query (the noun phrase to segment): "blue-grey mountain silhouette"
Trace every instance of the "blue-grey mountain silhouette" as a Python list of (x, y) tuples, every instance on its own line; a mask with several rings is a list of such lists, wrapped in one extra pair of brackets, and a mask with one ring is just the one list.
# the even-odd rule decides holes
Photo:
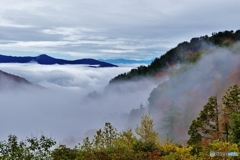
[(21, 57), (12, 56), (0, 55), (0, 63), (29, 63), (34, 62), (39, 64), (48, 65), (57, 64), (61, 65), (70, 64), (74, 64), (72, 65), (78, 64), (93, 65), (99, 67), (116, 67), (118, 66), (110, 63), (104, 62), (97, 60), (88, 58), (75, 60), (67, 60), (54, 58), (49, 56), (45, 54), (44, 54), (34, 57), (29, 56)]

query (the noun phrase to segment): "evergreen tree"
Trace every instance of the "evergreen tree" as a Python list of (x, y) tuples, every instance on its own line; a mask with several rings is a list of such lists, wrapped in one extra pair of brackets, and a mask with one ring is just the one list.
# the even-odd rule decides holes
[(232, 131), (232, 142), (235, 143), (240, 144), (240, 114), (234, 113), (233, 114), (231, 117)]
[(190, 138), (187, 143), (193, 146), (192, 154), (194, 154), (198, 155), (199, 153), (202, 149), (202, 142), (211, 142), (215, 140), (221, 139), (221, 136), (219, 126), (219, 114), (220, 116), (219, 106), (217, 102), (217, 97), (215, 96), (209, 98), (207, 103), (203, 108), (198, 117), (194, 120), (193, 120), (188, 132), (188, 133), (190, 136)]
[(212, 141), (216, 139), (220, 139), (219, 121), (219, 107), (217, 103), (217, 98), (215, 95), (214, 97), (210, 97), (207, 104), (205, 105), (203, 110), (200, 113), (200, 118), (203, 122), (202, 131), (203, 135), (203, 139)]
[(193, 120), (188, 132), (189, 136), (190, 134), (190, 139), (188, 140), (188, 144), (190, 145), (199, 144), (202, 140), (202, 135), (200, 133), (200, 129), (202, 125), (202, 124), (199, 118), (195, 119), (197, 120)]
[(191, 151), (193, 155), (198, 155), (199, 153), (202, 149), (201, 140), (202, 142), (202, 135), (200, 133), (200, 129), (202, 125), (202, 124), (199, 118), (195, 119), (197, 120), (193, 120), (188, 132), (188, 133), (190, 136), (189, 140), (187, 141), (188, 145), (194, 146), (193, 147), (192, 151)]
[(219, 107), (217, 103), (217, 98), (215, 95), (214, 97), (210, 97), (207, 103), (203, 108), (196, 120), (193, 121), (188, 132), (189, 136), (190, 134), (190, 140), (189, 138), (188, 144), (192, 144), (201, 142), (203, 140), (207, 141), (211, 141), (219, 139), (221, 139), (220, 131), (219, 126)]
[(163, 111), (164, 118), (163, 116), (162, 120), (163, 124), (161, 128), (166, 130), (167, 132), (167, 136), (169, 137), (166, 137), (171, 139), (169, 140), (173, 140), (175, 136), (174, 133), (175, 133), (174, 129), (176, 126), (176, 125), (180, 118), (179, 108), (175, 105), (174, 100), (167, 110)]
[(225, 114), (230, 115), (233, 113), (240, 113), (240, 89), (238, 85), (233, 85), (235, 86), (231, 86), (228, 90), (225, 95), (222, 99), (223, 103), (225, 106)]
[[(222, 99), (224, 106), (224, 114), (223, 116), (224, 120), (223, 127), (225, 136), (225, 140), (228, 142), (229, 140), (232, 141), (232, 135), (231, 135), (233, 131), (233, 127), (231, 123), (230, 124), (230, 120), (232, 117), (233, 113), (238, 114), (240, 114), (240, 89), (238, 85), (234, 85), (230, 87)], [(233, 122), (235, 122), (236, 119), (234, 118)], [(237, 115), (233, 116), (236, 117), (236, 116)]]

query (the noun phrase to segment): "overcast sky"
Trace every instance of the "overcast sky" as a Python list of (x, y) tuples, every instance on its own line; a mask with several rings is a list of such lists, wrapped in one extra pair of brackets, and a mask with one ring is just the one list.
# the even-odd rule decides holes
[(69, 59), (86, 58), (94, 58), (98, 59), (115, 58), (144, 59), (152, 59), (161, 55), (171, 48), (175, 47), (179, 43), (183, 41), (188, 41), (193, 37), (209, 35), (213, 32), (228, 30), (235, 30), (239, 29), (240, 23), (239, 19), (240, 15), (239, 5), (240, 7), (240, 0), (148, 0), (52, 0), (0, 0), (0, 54), (17, 55), (21, 56), (28, 55), (48, 54), (56, 57)]

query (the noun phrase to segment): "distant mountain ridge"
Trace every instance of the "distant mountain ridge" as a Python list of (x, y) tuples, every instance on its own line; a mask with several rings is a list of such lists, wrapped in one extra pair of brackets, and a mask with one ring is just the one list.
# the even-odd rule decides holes
[(74, 65), (78, 64), (95, 65), (100, 65), (97, 67), (116, 67), (118, 66), (110, 63), (99, 61), (94, 59), (86, 58), (87, 59), (69, 60), (59, 59), (51, 57), (45, 54), (40, 55), (35, 57), (27, 56), (22, 57), (12, 56), (0, 55), (0, 63), (32, 63), (34, 62), (39, 64), (48, 65), (58, 64), (61, 65), (70, 64)]
[(108, 62), (106, 63), (121, 64), (149, 64), (155, 59), (145, 60), (137, 60), (127, 59), (119, 58), (117, 59), (98, 59), (101, 61)]

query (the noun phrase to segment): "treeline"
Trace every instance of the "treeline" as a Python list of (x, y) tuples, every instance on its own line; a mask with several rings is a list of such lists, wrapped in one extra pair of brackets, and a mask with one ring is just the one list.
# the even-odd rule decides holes
[[(198, 61), (202, 54), (203, 53), (208, 50), (211, 49), (211, 45), (213, 45), (221, 47), (229, 47), (235, 42), (240, 40), (240, 30), (235, 31), (237, 32), (231, 31), (226, 31), (222, 32), (214, 33), (210, 37), (206, 35), (201, 37), (193, 38), (188, 42), (183, 42), (179, 44), (174, 48), (166, 52), (167, 53), (158, 58), (155, 58), (153, 62), (150, 65), (146, 66), (140, 66), (135, 69), (133, 69), (127, 73), (124, 73), (117, 76), (111, 80), (110, 79), (110, 84), (115, 82), (127, 80), (137, 80), (141, 77), (148, 77), (148, 76), (152, 77), (156, 75), (156, 74), (160, 72), (164, 72), (169, 66), (179, 63), (193, 63), (197, 61)], [(211, 44), (209, 45), (203, 45), (205, 44)]]
[[(235, 85), (230, 87), (223, 97), (222, 99), (222, 103), (219, 103), (216, 96), (210, 97), (208, 101), (203, 107), (198, 117), (194, 120), (193, 120), (188, 132), (190, 137), (187, 143), (181, 142), (177, 143), (168, 138), (166, 139), (161, 139), (157, 132), (154, 129), (154, 122), (150, 115), (143, 115), (140, 124), (136, 126), (135, 130), (129, 129), (120, 132), (109, 123), (105, 123), (105, 127), (97, 131), (93, 139), (86, 138), (77, 146), (73, 148), (69, 148), (64, 145), (58, 145), (56, 148), (56, 142), (50, 138), (44, 136), (38, 137), (28, 138), (24, 141), (18, 141), (16, 136), (12, 135), (9, 136), (8, 140), (0, 142), (0, 158), (4, 160), (86, 160), (174, 160), (192, 160), (221, 159), (225, 158), (230, 159), (240, 159), (236, 155), (237, 153), (240, 157), (240, 90), (239, 86)], [(210, 157), (210, 152), (235, 152), (235, 157)], [(179, 133), (173, 133), (177, 135)]]
[(190, 139), (188, 141), (189, 145), (193, 146), (192, 152), (197, 155), (199, 155), (199, 153), (203, 148), (202, 144), (206, 144), (211, 143), (215, 141), (221, 141), (226, 142), (230, 144), (236, 144), (236, 148), (240, 146), (240, 89), (238, 85), (235, 85), (230, 87), (222, 99), (222, 103), (218, 102), (217, 97), (215, 96), (210, 97), (208, 101), (199, 115), (195, 120), (193, 120), (188, 133), (190, 135)]

